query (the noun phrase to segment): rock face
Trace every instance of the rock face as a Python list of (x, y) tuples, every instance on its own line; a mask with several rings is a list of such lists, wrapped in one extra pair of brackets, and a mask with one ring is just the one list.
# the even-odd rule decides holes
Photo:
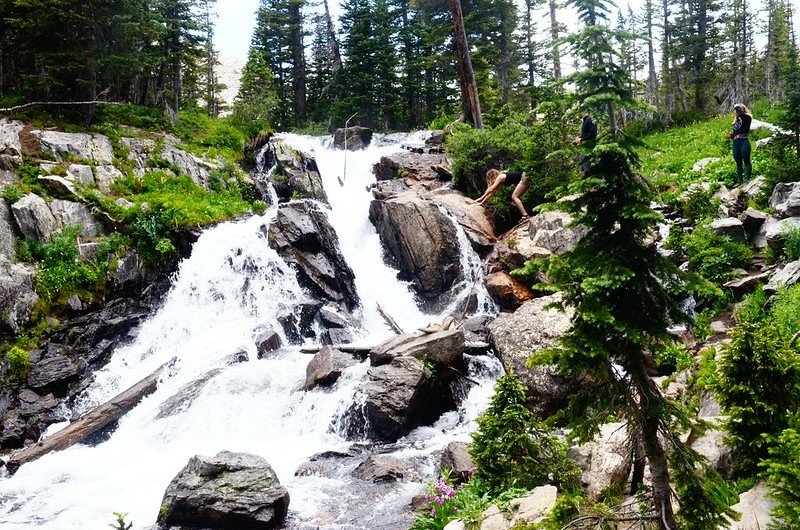
[(594, 501), (600, 498), (601, 494), (611, 486), (620, 486), (626, 481), (632, 464), (632, 451), (629, 445), (629, 438), (624, 423), (610, 423), (602, 426), (599, 433), (592, 442), (570, 448), (569, 455), (579, 466), (582, 471), (581, 480), (587, 491), (590, 500)]
[(268, 230), (269, 245), (297, 270), (299, 282), (319, 299), (341, 304), (350, 310), (356, 307), (359, 301), (354, 282), (354, 274), (346, 262), (339, 249), (337, 237), (325, 215), (313, 202), (302, 201), (281, 205), (275, 218)]
[(272, 138), (266, 153), (266, 161), (267, 167), (276, 166), (271, 178), (270, 178), (280, 202), (287, 202), (297, 197), (315, 199), (327, 204), (328, 200), (315, 159), (301, 152), (294, 149), (281, 139)]
[(422, 360), (427, 360), (439, 366), (450, 366), (460, 359), (465, 349), (465, 339), (462, 330), (451, 330), (427, 334), (421, 332), (399, 335), (371, 350), (370, 359), (372, 366), (380, 366), (391, 363), (393, 359), (403, 356), (412, 357)]
[(725, 236), (735, 241), (744, 242), (747, 240), (742, 221), (735, 218), (716, 219), (711, 223), (710, 228), (713, 232), (721, 236)]
[(573, 249), (587, 231), (584, 227), (569, 227), (572, 220), (571, 216), (565, 212), (552, 211), (539, 214), (531, 217), (529, 229), (533, 246), (545, 248), (558, 255)]
[(161, 153), (162, 158), (177, 167), (179, 173), (190, 177), (194, 183), (201, 187), (208, 188), (209, 184), (209, 173), (207, 163), (201, 159), (189, 153), (171, 146), (166, 146)]
[(12, 213), (17, 224), (24, 237), (35, 239), (41, 243), (45, 243), (49, 242), (54, 232), (58, 229), (58, 225), (50, 209), (44, 200), (36, 194), (30, 193), (12, 205)]
[(559, 337), (570, 329), (571, 311), (563, 312), (556, 309), (544, 309), (548, 305), (561, 299), (558, 294), (536, 299), (524, 304), (513, 314), (502, 314), (489, 325), (490, 335), (490, 342), (507, 371), (512, 371), (527, 387), (527, 406), (536, 413), (546, 416), (565, 407), (570, 396), (577, 387), (577, 382), (568, 380), (557, 374), (554, 367), (546, 366), (527, 367), (527, 360), (530, 355), (542, 349), (554, 346)]
[(96, 183), (99, 188), (106, 192), (110, 191), (112, 184), (123, 177), (122, 172), (112, 165), (102, 165), (96, 167), (94, 173)]
[(6, 257), (0, 257), (0, 319), (0, 328), (6, 327), (16, 333), (29, 322), (32, 310), (39, 298), (35, 291), (34, 283), (36, 272), (33, 266), (25, 264), (13, 264)]
[(95, 183), (93, 171), (91, 166), (83, 164), (71, 164), (67, 170), (67, 179), (71, 180), (75, 182), (79, 182), (85, 186), (90, 186)]
[(81, 226), (81, 236), (94, 237), (101, 235), (103, 230), (99, 223), (96, 221), (85, 204), (81, 203), (63, 200), (54, 200), (50, 205), (50, 209), (56, 221), (58, 228), (62, 229), (77, 225)]
[(309, 363), (306, 370), (306, 381), (304, 386), (304, 390), (310, 390), (318, 386), (328, 386), (334, 384), (340, 377), (344, 369), (352, 365), (356, 362), (351, 355), (344, 353), (329, 346), (325, 346), (312, 359)]
[(486, 277), (485, 281), (487, 290), (495, 301), (500, 305), (501, 309), (508, 310), (512, 310), (516, 309), (524, 303), (532, 299), (533, 295), (532, 291), (524, 284), (515, 279), (508, 273), (502, 271), (493, 273)]
[(84, 133), (67, 133), (55, 131), (34, 131), (30, 133), (40, 141), (42, 151), (52, 154), (58, 159), (62, 159), (66, 156), (71, 156), (101, 164), (111, 164), (113, 160), (113, 148), (108, 138), (99, 134), (92, 135)]
[(457, 193), (445, 193), (432, 196), (430, 201), (445, 209), (458, 223), (462, 227), (474, 250), (482, 255), (491, 250), (496, 238), (491, 221), (483, 207), (471, 201), (466, 197)]
[(9, 261), (13, 261), (15, 254), (15, 226), (12, 217), (11, 210), (5, 200), (0, 200), (0, 259), (4, 258)]
[(800, 182), (794, 182), (790, 183), (777, 183), (769, 200), (769, 204), (773, 209), (776, 215), (781, 218), (800, 216)]
[(19, 133), (24, 127), (22, 123), (18, 121), (9, 121), (6, 119), (0, 119), (0, 169), (7, 170), (12, 170), (22, 164), (22, 146), (19, 137)]
[(370, 220), (376, 227), (382, 242), (388, 253), (400, 270), (402, 279), (412, 280), (418, 293), (428, 301), (434, 301), (451, 286), (461, 273), (460, 256), (455, 228), (450, 221), (435, 205), (410, 195), (406, 195), (386, 201), (372, 201), (369, 213)]
[(346, 129), (342, 128), (336, 130), (333, 139), (333, 146), (338, 149), (346, 149), (351, 151), (362, 150), (369, 146), (372, 140), (373, 131), (369, 128), (358, 126), (353, 126)]
[(262, 458), (251, 454), (223, 451), (212, 457), (194, 456), (182, 471), (172, 480), (165, 493), (157, 522), (163, 527), (215, 528), (221, 530), (254, 530), (275, 528), (283, 522), (288, 512), (289, 494), (279, 481), (271, 466)]

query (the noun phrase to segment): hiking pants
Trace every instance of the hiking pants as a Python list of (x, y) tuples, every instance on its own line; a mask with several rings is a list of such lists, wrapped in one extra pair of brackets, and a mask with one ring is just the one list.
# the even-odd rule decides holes
[[(733, 139), (733, 156), (736, 163), (737, 177), (737, 183), (742, 183), (750, 180), (752, 171), (751, 156), (751, 144), (748, 138), (742, 139)], [(744, 171), (744, 181), (743, 178), (743, 169)]]

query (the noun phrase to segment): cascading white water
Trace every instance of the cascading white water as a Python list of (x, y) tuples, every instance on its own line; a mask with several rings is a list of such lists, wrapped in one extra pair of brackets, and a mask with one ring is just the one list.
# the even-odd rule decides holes
[[(370, 528), (347, 516), (360, 501), (346, 472), (330, 477), (292, 475), (312, 454), (351, 447), (333, 425), (349, 406), (368, 363), (349, 368), (330, 391), (301, 391), (309, 358), (294, 347), (283, 348), (266, 359), (256, 360), (254, 337), (262, 326), (269, 325), (280, 332), (277, 319), (292, 312), (306, 297), (291, 270), (269, 246), (260, 228), (274, 217), (274, 208), (264, 215), (220, 225), (205, 231), (193, 248), (192, 256), (182, 263), (162, 308), (141, 327), (134, 341), (119, 348), (77, 405), (83, 411), (110, 398), (173, 358), (177, 359), (160, 382), (158, 390), (120, 420), (110, 439), (95, 446), (75, 446), (25, 465), (13, 477), (0, 479), (0, 528), (10, 530), (38, 528), (57, 530), (104, 528), (116, 512), (124, 512), (137, 530), (154, 524), (166, 485), (194, 454), (213, 455), (221, 450), (242, 451), (261, 455), (271, 463), (291, 495), (290, 514), (292, 528)], [(344, 256), (355, 272), (358, 291), (364, 307), (359, 335), (373, 343), (388, 337), (388, 329), (374, 308), (377, 301), (407, 330), (438, 319), (420, 312), (408, 287), (396, 281), (396, 272), (384, 265), (379, 241), (367, 218), (372, 163), (398, 147), (373, 148), (361, 153), (348, 153), (348, 171), (343, 188), (327, 165), (338, 167), (344, 156), (316, 144), (315, 152), (333, 208), (329, 215), (338, 234)], [(500, 365), (490, 357), (472, 364), (471, 376), (483, 382), (473, 390), (461, 411), (445, 414), (434, 426), (417, 429), (398, 444), (398, 454), (421, 458), (455, 438), (465, 439), (486, 402)], [(367, 513), (401, 512), (420, 487), (419, 483), (383, 489), (379, 504), (372, 500)], [(240, 352), (248, 353), (250, 361), (231, 365), (231, 357)], [(180, 392), (191, 383), (197, 387), (193, 395)], [(173, 395), (189, 396), (175, 404)]]

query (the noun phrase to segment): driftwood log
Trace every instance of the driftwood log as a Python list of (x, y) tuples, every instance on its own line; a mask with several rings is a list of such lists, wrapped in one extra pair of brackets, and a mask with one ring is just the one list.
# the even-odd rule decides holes
[(80, 443), (120, 418), (135, 407), (143, 398), (153, 393), (157, 388), (158, 379), (165, 368), (176, 361), (175, 358), (161, 366), (151, 374), (120, 394), (103, 404), (93, 409), (60, 431), (34, 445), (13, 454), (6, 465), (9, 473), (15, 473), (21, 465), (35, 460), (48, 453), (65, 449), (75, 444)]

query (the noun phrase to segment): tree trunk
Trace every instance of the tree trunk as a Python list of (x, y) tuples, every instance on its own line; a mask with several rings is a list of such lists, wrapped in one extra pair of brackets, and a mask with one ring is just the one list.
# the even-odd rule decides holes
[(325, 13), (327, 30), (331, 49), (332, 65), (332, 69), (335, 74), (341, 71), (342, 67), (342, 61), (334, 27), (330, 13), (328, 4), (328, 0), (323, 0), (324, 9)]
[(549, 0), (550, 20), (550, 33), (552, 45), (553, 70), (554, 78), (555, 80), (559, 80), (562, 74), (561, 70), (560, 53), (557, 42), (559, 37), (559, 27), (556, 15), (556, 0)]
[(483, 129), (483, 123), (477, 86), (474, 75), (467, 43), (460, 0), (448, 0), (452, 13), (454, 25), (454, 33), (456, 52), (456, 59), (459, 71), (459, 81), (461, 92), (462, 108), (465, 120), (473, 124), (476, 129)]
[(291, 28), (291, 43), (293, 70), (292, 80), (295, 108), (295, 124), (298, 128), (306, 121), (306, 86), (304, 60), (303, 39), (303, 24), (301, 10), (302, 0), (296, 0), (290, 3), (289, 22)]
[(658, 83), (658, 79), (656, 71), (654, 54), (653, 33), (653, 0), (646, 0), (645, 9), (647, 33), (648, 35), (648, 67), (647, 102), (654, 105), (657, 104)]

